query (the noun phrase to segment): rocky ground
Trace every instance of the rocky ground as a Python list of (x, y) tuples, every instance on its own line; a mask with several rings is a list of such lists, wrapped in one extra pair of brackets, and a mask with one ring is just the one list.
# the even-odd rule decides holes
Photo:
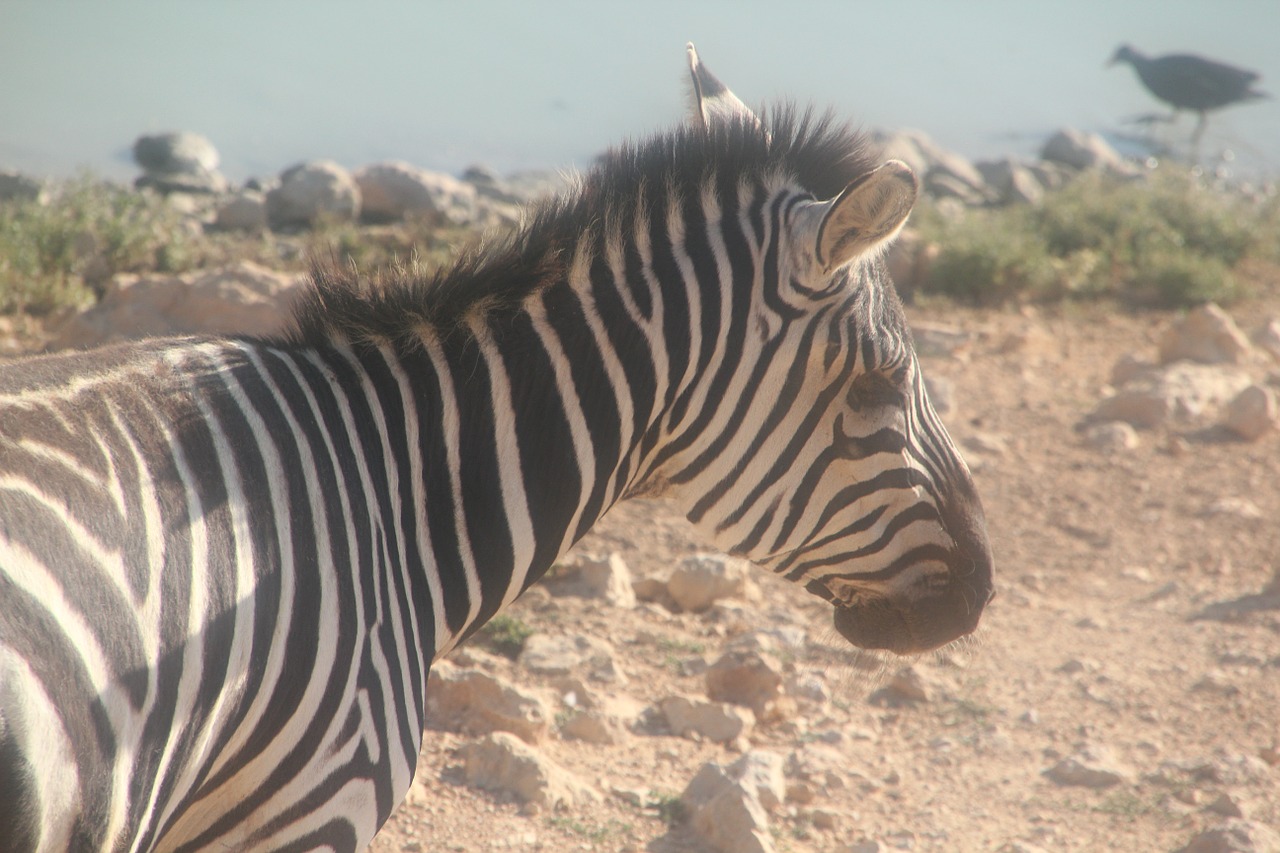
[[(910, 309), (927, 370), (951, 404), (945, 418), (974, 469), (996, 550), (998, 591), (976, 640), (910, 661), (858, 654), (841, 643), (822, 604), (758, 571), (746, 583), (732, 562), (688, 559), (700, 551), (685, 523), (659, 502), (635, 502), (618, 506), (549, 580), (516, 604), (503, 625), (511, 659), (475, 642), (440, 665), (417, 783), (372, 848), (377, 851), (597, 850), (678, 853), (716, 849), (793, 851), (1169, 851), (1182, 849), (1210, 828), (1225, 827), (1186, 848), (1195, 851), (1280, 850), (1280, 490), (1280, 433), (1274, 427), (1280, 353), (1269, 354), (1268, 321), (1280, 316), (1280, 296), (1217, 313), (1201, 312), (1188, 350), (1173, 313), (1130, 314), (1103, 307), (981, 312), (932, 304)], [(6, 318), (0, 325), (0, 352), (30, 349), (57, 333)], [(1240, 424), (1240, 388), (1258, 389), (1253, 430)], [(1209, 365), (1174, 359), (1194, 352), (1226, 362)]]
[[(495, 703), (472, 691), (473, 707), (543, 721), (528, 755), (478, 733), (490, 724), (436, 705), (437, 725), (428, 733), (414, 792), (376, 841), (377, 851), (606, 850), (666, 853), (712, 849), (705, 830), (746, 823), (756, 830), (735, 848), (787, 851), (1166, 851), (1182, 849), (1209, 828), (1224, 829), (1188, 848), (1199, 851), (1275, 850), (1280, 826), (1280, 526), (1280, 436), (1273, 430), (1249, 442), (1216, 425), (1223, 410), (1207, 408), (1109, 442), (1084, 426), (1108, 394), (1115, 364), (1157, 359), (1161, 340), (1176, 318), (1171, 314), (1120, 315), (1098, 307), (1049, 315), (917, 308), (912, 321), (956, 334), (924, 359), (927, 371), (950, 384), (955, 405), (946, 420), (975, 468), (996, 553), (999, 590), (976, 641), (913, 660), (869, 658), (842, 646), (821, 603), (762, 574), (702, 612), (677, 612), (666, 583), (699, 548), (683, 521), (659, 502), (621, 504), (576, 550), (575, 555), (619, 555), (644, 601), (562, 594), (573, 578), (532, 592), (510, 614), (536, 631), (516, 662), (474, 647), (456, 651), (445, 697), (453, 696), (457, 671), (474, 670), (519, 694)], [(674, 805), (696, 776), (729, 777), (742, 772), (734, 805), (699, 823), (696, 807)], [(711, 673), (730, 665), (768, 697), (749, 716), (710, 702)], [(467, 782), (519, 787), (522, 762), (544, 762), (542, 788), (484, 791)], [(1240, 368), (1274, 384), (1276, 363), (1258, 347), (1243, 354)], [(1247, 331), (1280, 310), (1278, 301), (1233, 312)], [(548, 666), (537, 639), (566, 638), (567, 661)], [(706, 733), (678, 735), (683, 695)], [(719, 738), (745, 718), (741, 733), (719, 744)]]

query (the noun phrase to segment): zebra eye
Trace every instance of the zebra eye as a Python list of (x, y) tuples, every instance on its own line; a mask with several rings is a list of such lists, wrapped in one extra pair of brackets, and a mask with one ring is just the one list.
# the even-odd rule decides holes
[(904, 395), (901, 389), (902, 381), (901, 371), (886, 372), (882, 371), (873, 371), (856, 376), (851, 383), (846, 396), (847, 401), (851, 408), (859, 410), (902, 405)]

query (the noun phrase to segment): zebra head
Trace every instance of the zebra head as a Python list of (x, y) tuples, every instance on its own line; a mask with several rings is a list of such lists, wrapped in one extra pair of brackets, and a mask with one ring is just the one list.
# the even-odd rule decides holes
[[(754, 187), (739, 187), (739, 217), (754, 236), (750, 282), (734, 268), (732, 299), (750, 299), (750, 317), (740, 345), (753, 386), (706, 399), (723, 410), (700, 444), (673, 461), (680, 469), (668, 482), (688, 484), (670, 491), (699, 529), (721, 547), (802, 585), (834, 606), (834, 627), (856, 646), (907, 653), (930, 650), (973, 631), (992, 593), (992, 561), (981, 504), (967, 467), (929, 401), (901, 305), (880, 256), (908, 218), (918, 191), (911, 168), (898, 161), (867, 165), (827, 197), (785, 167)], [(761, 120), (705, 68), (689, 45), (694, 95), (693, 125), (708, 134), (755, 128), (764, 135), (795, 132)]]

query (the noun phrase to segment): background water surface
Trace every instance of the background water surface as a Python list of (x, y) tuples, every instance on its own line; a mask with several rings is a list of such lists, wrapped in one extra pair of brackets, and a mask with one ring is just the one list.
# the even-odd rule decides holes
[[(750, 104), (785, 95), (833, 107), (869, 127), (916, 127), (969, 157), (1032, 153), (1057, 126), (1115, 132), (1126, 117), (1160, 110), (1127, 67), (1103, 67), (1118, 44), (1126, 41), (1151, 54), (1187, 49), (1260, 71), (1263, 88), (1280, 95), (1280, 4), (1277, 0), (1018, 2), (699, 2), (593, 3), (568, 1), (461, 3), (301, 0), (85, 3), (1, 1), (0, 6), (0, 167), (59, 177), (85, 167), (112, 178), (136, 175), (127, 151), (139, 133), (185, 128), (206, 134), (221, 152), (224, 172), (234, 180), (275, 173), (300, 159), (327, 156), (351, 167), (390, 157), (449, 172), (480, 161), (502, 170), (583, 165), (611, 142), (679, 120), (684, 108), (684, 43), (693, 39), (707, 64)], [(1246, 171), (1280, 172), (1280, 100), (1232, 108), (1214, 118), (1202, 149), (1207, 157), (1230, 147)], [(1185, 140), (1194, 122), (1186, 116), (1170, 134)]]

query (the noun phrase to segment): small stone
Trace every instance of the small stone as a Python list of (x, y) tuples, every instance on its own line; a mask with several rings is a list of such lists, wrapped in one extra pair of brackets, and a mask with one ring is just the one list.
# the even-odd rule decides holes
[(1041, 151), (1041, 159), (1053, 163), (1059, 163), (1074, 169), (1102, 169), (1115, 174), (1130, 176), (1135, 173), (1135, 169), (1127, 163), (1119, 153), (1098, 134), (1084, 132), (1071, 128), (1064, 128), (1054, 133), (1046, 142)]
[(1236, 497), (1224, 497), (1216, 500), (1205, 509), (1203, 513), (1206, 517), (1229, 516), (1245, 520), (1257, 520), (1263, 517), (1261, 509), (1253, 502), (1246, 498)]
[(1275, 361), (1280, 361), (1280, 318), (1273, 318), (1263, 325), (1254, 336), (1254, 343), (1267, 352)]
[(1118, 763), (1107, 749), (1099, 747), (1083, 748), (1074, 755), (1063, 759), (1044, 772), (1044, 775), (1059, 785), (1070, 786), (1079, 786), (1098, 789), (1113, 786), (1125, 782), (1133, 776), (1132, 772)]
[(762, 716), (769, 705), (780, 697), (783, 680), (781, 666), (772, 655), (752, 650), (732, 649), (725, 652), (706, 672), (707, 694), (714, 700), (752, 707), (758, 717)]
[(610, 792), (616, 797), (627, 804), (637, 808), (644, 808), (649, 801), (649, 791), (645, 788), (640, 788), (620, 787), (616, 786), (610, 788)]
[(841, 849), (838, 853), (883, 853), (885, 847), (873, 840), (862, 840)]
[(560, 805), (586, 805), (599, 801), (599, 793), (510, 733), (496, 731), (475, 742), (464, 745), (459, 751), (467, 784), (484, 789), (501, 791), (512, 794), (522, 802), (546, 808), (554, 808)]
[(999, 160), (978, 162), (974, 164), (987, 183), (998, 195), (1000, 202), (1007, 204), (1013, 203), (1034, 204), (1042, 200), (1046, 190), (1031, 169), (1007, 157)]
[(1234, 696), (1240, 694), (1240, 689), (1237, 685), (1230, 683), (1222, 672), (1216, 671), (1209, 671), (1193, 684), (1192, 689), (1199, 692), (1212, 693), (1223, 696)]
[(1255, 441), (1274, 429), (1280, 421), (1280, 411), (1275, 392), (1265, 386), (1254, 384), (1245, 388), (1228, 404), (1222, 426), (1246, 441)]
[(1124, 421), (1109, 421), (1089, 425), (1085, 430), (1085, 441), (1091, 447), (1105, 453), (1116, 453), (1134, 449), (1139, 446), (1140, 441), (1137, 431), (1128, 423)]
[(1097, 662), (1085, 659), (1073, 658), (1066, 661), (1057, 667), (1055, 671), (1065, 674), (1076, 674), (1095, 671), (1099, 668)]
[(478, 670), (460, 669), (445, 662), (437, 662), (432, 668), (427, 689), (427, 720), (434, 727), (470, 734), (482, 734), (497, 731), (514, 733), (527, 743), (536, 744), (544, 737), (550, 725), (551, 713), (548, 703), (540, 697), (490, 674)]
[(1149, 376), (1158, 370), (1158, 365), (1148, 357), (1137, 353), (1129, 353), (1120, 357), (1113, 366), (1110, 379), (1110, 385), (1119, 388), (1131, 381)]
[(682, 610), (696, 612), (706, 610), (719, 599), (744, 594), (751, 569), (745, 561), (721, 555), (702, 554), (687, 558), (672, 573), (667, 585), (671, 597)]
[(560, 727), (561, 733), (568, 738), (605, 746), (617, 745), (626, 742), (629, 738), (625, 727), (615, 715), (593, 709), (570, 714)]
[(1002, 436), (993, 433), (980, 432), (970, 435), (965, 441), (966, 445), (976, 451), (998, 456), (1004, 455), (1008, 450), (1007, 440)]
[(749, 734), (755, 723), (755, 717), (751, 710), (726, 703), (704, 701), (689, 697), (676, 695), (662, 700), (660, 707), (673, 734), (684, 737), (695, 734), (712, 742), (726, 743)]
[(1206, 805), (1205, 809), (1225, 817), (1236, 818), (1245, 817), (1244, 810), (1238, 800), (1227, 792), (1220, 792), (1217, 797)]
[(628, 565), (618, 553), (612, 553), (604, 558), (584, 554), (557, 572), (546, 584), (554, 595), (565, 595), (602, 600), (612, 606), (630, 609), (637, 605), (637, 594)]
[(1161, 363), (1166, 364), (1179, 360), (1188, 360), (1208, 364), (1230, 363), (1235, 364), (1242, 362), (1250, 350), (1249, 341), (1230, 316), (1217, 305), (1210, 303), (1192, 309), (1183, 319), (1166, 330), (1158, 344)]
[(617, 662), (615, 649), (608, 641), (587, 635), (555, 635), (536, 633), (527, 638), (517, 661), (526, 669), (539, 675), (558, 676), (583, 673), (595, 680), (611, 683), (625, 683), (626, 679)]
[(795, 782), (787, 784), (786, 795), (786, 801), (792, 803), (803, 805), (810, 803), (816, 798), (817, 792), (813, 786), (807, 782)]
[(1259, 822), (1235, 818), (1204, 831), (1196, 836), (1177, 853), (1280, 853), (1280, 834)]
[(1149, 583), (1153, 581), (1153, 575), (1150, 569), (1144, 566), (1138, 565), (1125, 566), (1121, 571), (1121, 576), (1128, 579), (1138, 581), (1144, 583)]
[(886, 688), (900, 698), (914, 702), (930, 702), (932, 697), (932, 690), (918, 669), (909, 666), (898, 670), (890, 680)]

